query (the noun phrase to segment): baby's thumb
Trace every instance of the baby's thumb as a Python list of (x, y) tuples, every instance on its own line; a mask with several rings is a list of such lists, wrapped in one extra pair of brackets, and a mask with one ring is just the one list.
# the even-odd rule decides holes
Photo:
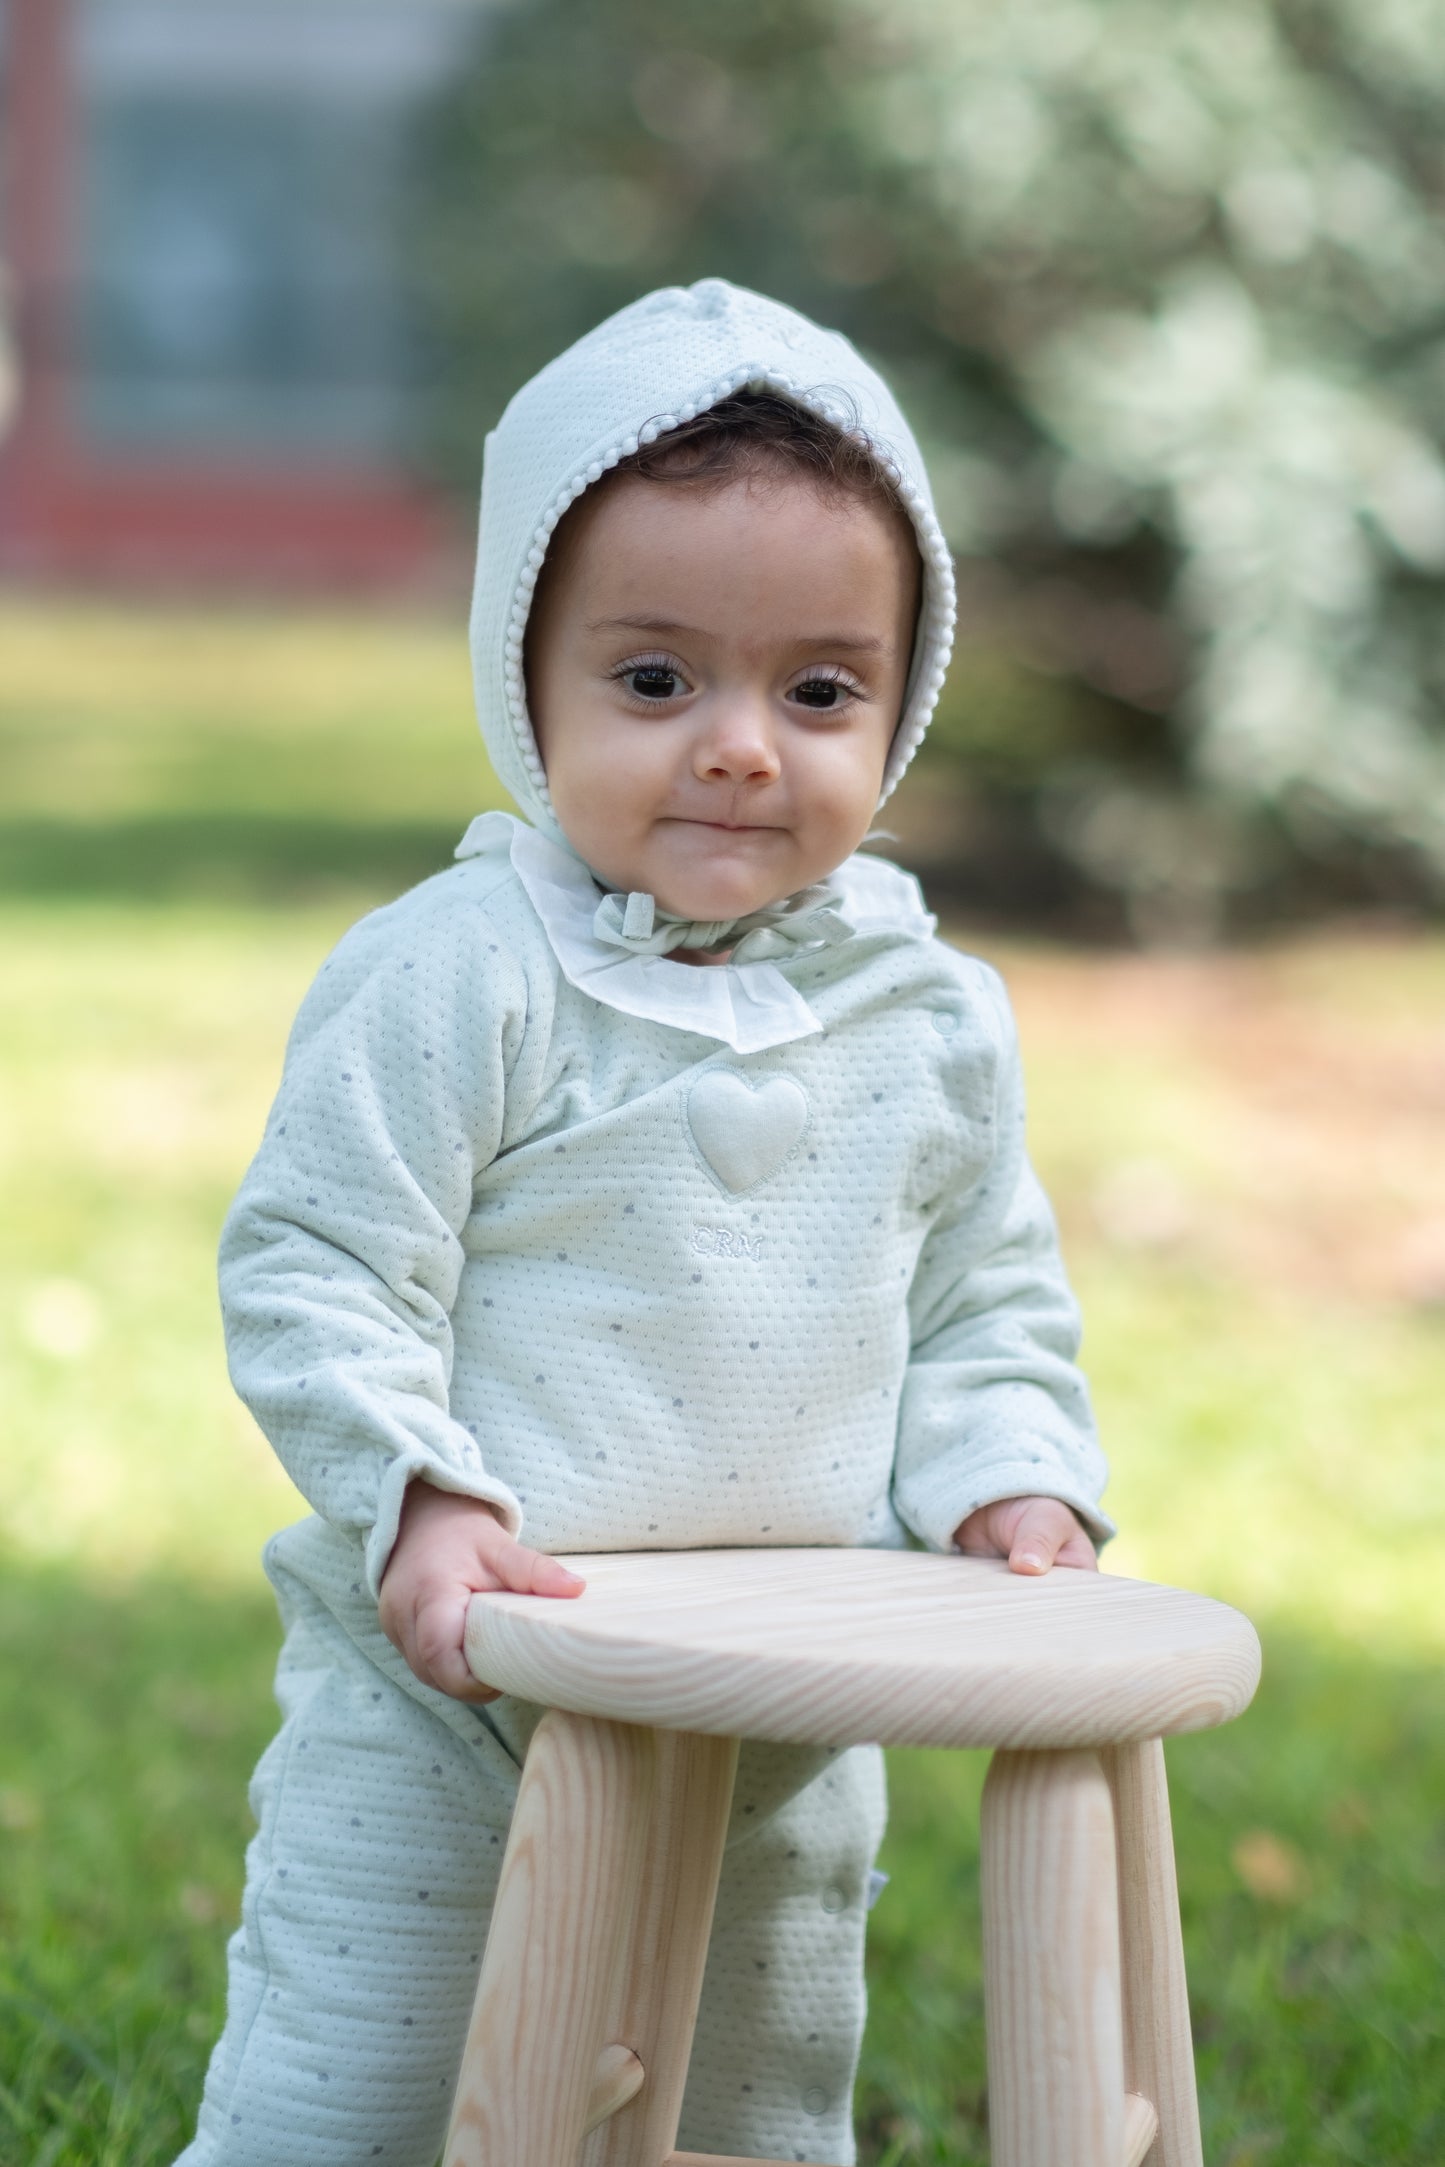
[(581, 1594), (586, 1584), (584, 1578), (557, 1559), (542, 1553), (532, 1553), (535, 1560), (533, 1575), (532, 1592), (541, 1595), (571, 1597)]
[(1008, 1559), (1010, 1571), (1026, 1575), (1041, 1575), (1049, 1572), (1070, 1530), (1060, 1509), (1052, 1500), (1040, 1499), (1025, 1508), (1014, 1529)]
[(503, 1536), (488, 1562), (503, 1587), (510, 1592), (556, 1597), (572, 1597), (581, 1593), (585, 1585), (583, 1578), (549, 1555), (526, 1547), (509, 1536)]

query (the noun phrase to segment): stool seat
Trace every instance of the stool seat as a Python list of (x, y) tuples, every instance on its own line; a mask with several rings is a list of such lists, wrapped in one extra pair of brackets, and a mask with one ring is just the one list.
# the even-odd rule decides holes
[(1010, 1573), (1004, 1561), (883, 1550), (781, 1549), (591, 1554), (564, 1559), (589, 1585), (575, 1600), (488, 1593), (472, 1598), (465, 1650), (475, 1676), (501, 1689), (579, 1715), (693, 1734), (839, 1746), (867, 1742), (894, 1745), (1051, 1750), (1125, 1744), (1224, 1724), (1249, 1704), (1259, 1677), (1260, 1649), (1253, 1627), (1238, 1611), (1200, 1595), (1112, 1575), (1059, 1568), (1037, 1579)]
[[(781, 1549), (592, 1554), (566, 1559), (588, 1582), (575, 1600), (484, 1593), (469, 1603), (465, 1654), (478, 1679), (547, 1706), (526, 1754), (447, 2140), (445, 2167), (729, 2167), (676, 2146), (741, 1738), (835, 1746), (868, 1743), (996, 1749), (983, 1793), (980, 1845), (993, 2167), (1203, 2167), (1162, 1737), (1227, 1722), (1249, 1703), (1260, 1671), (1259, 1642), (1245, 1617), (1206, 1597), (1110, 1575), (1058, 1568), (1039, 1578), (1012, 1575), (1003, 1561), (881, 1550)], [(780, 2167), (753, 2157), (734, 2167)]]

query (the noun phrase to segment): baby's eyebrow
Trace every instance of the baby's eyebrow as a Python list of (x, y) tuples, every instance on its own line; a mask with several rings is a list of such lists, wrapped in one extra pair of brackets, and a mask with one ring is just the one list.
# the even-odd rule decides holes
[[(587, 630), (593, 633), (620, 632), (641, 632), (659, 636), (688, 636), (709, 639), (717, 636), (708, 629), (659, 617), (639, 616), (631, 618), (610, 618), (588, 621)], [(891, 643), (871, 635), (831, 631), (799, 635), (798, 645), (848, 651), (858, 654), (874, 655), (889, 651)]]
[(611, 618), (588, 621), (587, 629), (592, 632), (623, 631), (640, 631), (658, 634), (690, 634), (697, 636), (710, 637), (702, 628), (659, 617), (638, 616), (633, 618)]

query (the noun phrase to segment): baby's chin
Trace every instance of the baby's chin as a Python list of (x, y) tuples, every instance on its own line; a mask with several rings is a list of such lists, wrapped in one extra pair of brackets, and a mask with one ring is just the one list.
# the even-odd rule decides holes
[(818, 878), (783, 831), (723, 833), (690, 823), (676, 823), (663, 846), (602, 869), (618, 890), (640, 889), (653, 894), (661, 910), (695, 921), (725, 921), (740, 918), (780, 901)]
[(697, 921), (728, 921), (742, 918), (782, 901), (818, 876), (781, 869), (771, 878), (760, 877), (757, 868), (722, 869), (714, 866), (702, 873), (694, 869), (670, 876), (661, 869), (656, 874), (656, 885), (651, 888), (660, 908), (677, 916)]

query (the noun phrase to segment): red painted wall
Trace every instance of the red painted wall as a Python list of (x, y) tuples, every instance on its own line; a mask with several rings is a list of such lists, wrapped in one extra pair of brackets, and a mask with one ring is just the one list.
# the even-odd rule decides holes
[(458, 581), (469, 539), (446, 503), (401, 472), (378, 466), (292, 469), (283, 455), (212, 459), (120, 457), (87, 444), (72, 412), (68, 304), (76, 278), (73, 184), (78, 170), (77, 105), (69, 0), (10, 0), (0, 143), (6, 150), (4, 256), (11, 274), (13, 328), (20, 374), (20, 401), (0, 450), (0, 574), (45, 581), (211, 586), (230, 583), (263, 590), (411, 589)]

